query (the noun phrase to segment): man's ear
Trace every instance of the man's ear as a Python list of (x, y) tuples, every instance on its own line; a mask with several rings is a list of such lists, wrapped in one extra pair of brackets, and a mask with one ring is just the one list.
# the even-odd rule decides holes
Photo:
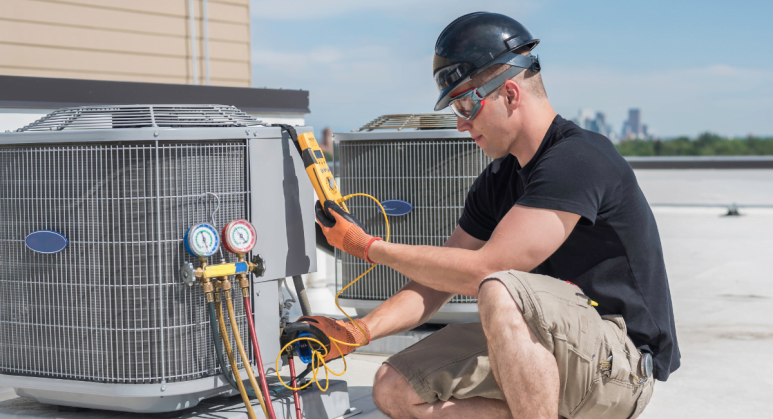
[(508, 106), (512, 109), (516, 109), (520, 103), (521, 97), (522, 92), (520, 87), (517, 83), (512, 80), (506, 80), (503, 86), (504, 90), (505, 91), (500, 93), (505, 95), (506, 102)]

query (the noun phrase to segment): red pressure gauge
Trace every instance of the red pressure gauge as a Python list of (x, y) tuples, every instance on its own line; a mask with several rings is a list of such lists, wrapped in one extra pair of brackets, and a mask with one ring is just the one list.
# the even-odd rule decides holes
[(254, 226), (248, 221), (244, 219), (237, 219), (227, 224), (223, 229), (221, 234), (223, 246), (230, 252), (236, 254), (245, 254), (250, 252), (254, 247), (256, 243), (256, 232)]

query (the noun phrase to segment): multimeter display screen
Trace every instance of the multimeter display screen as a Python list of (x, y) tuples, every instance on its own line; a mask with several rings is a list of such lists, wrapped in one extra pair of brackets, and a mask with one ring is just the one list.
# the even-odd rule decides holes
[(314, 153), (317, 159), (322, 159), (324, 158), (323, 153), (319, 150), (314, 150)]

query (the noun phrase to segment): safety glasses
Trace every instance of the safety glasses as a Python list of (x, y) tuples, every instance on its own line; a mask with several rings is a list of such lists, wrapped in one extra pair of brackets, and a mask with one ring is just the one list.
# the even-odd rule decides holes
[(452, 112), (459, 117), (466, 120), (472, 120), (478, 114), (485, 104), (485, 97), (480, 95), (477, 88), (472, 88), (453, 96), (450, 105)]
[(485, 104), (485, 97), (494, 91), (499, 89), (508, 79), (511, 79), (527, 68), (531, 69), (536, 72), (540, 71), (539, 57), (530, 55), (526, 56), (515, 54), (515, 57), (505, 56), (506, 60), (498, 60), (494, 63), (501, 63), (511, 65), (508, 69), (484, 84), (481, 87), (469, 89), (453, 96), (447, 95), (446, 90), (441, 94), (441, 97), (436, 105), (435, 109), (439, 110), (449, 105), (453, 113), (459, 117), (466, 120), (472, 120), (478, 114)]

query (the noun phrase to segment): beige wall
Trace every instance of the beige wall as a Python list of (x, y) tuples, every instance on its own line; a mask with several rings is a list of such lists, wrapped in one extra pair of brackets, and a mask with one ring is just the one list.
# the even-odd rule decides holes
[[(193, 83), (189, 12), (189, 0), (0, 0), (0, 74), (8, 75), (167, 83)], [(208, 0), (210, 71), (210, 85), (251, 87), (249, 11), (249, 0)], [(202, 0), (194, 0), (194, 10), (199, 84), (204, 84), (205, 72), (202, 11)]]

